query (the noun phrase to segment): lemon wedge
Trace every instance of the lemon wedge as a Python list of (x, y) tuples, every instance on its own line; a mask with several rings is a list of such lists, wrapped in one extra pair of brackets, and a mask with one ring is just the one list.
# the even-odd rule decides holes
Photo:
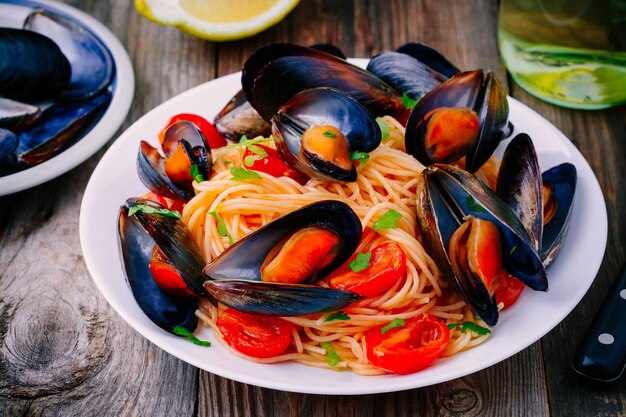
[(135, 0), (135, 7), (141, 15), (157, 23), (174, 26), (185, 32), (195, 36), (214, 41), (222, 41), (238, 39), (253, 35), (279, 22), (298, 4), (299, 0)]

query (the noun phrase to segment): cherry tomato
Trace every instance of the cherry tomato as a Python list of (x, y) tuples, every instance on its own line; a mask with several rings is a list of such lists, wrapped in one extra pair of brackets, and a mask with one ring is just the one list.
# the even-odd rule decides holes
[(195, 296), (195, 294), (188, 288), (179, 274), (169, 260), (157, 246), (155, 246), (152, 253), (152, 257), (149, 263), (149, 269), (156, 284), (165, 291), (174, 295), (181, 296)]
[(180, 213), (183, 209), (185, 204), (185, 200), (176, 200), (164, 197), (154, 192), (150, 192), (141, 197), (150, 200), (157, 203), (166, 208), (170, 210), (177, 211)]
[(284, 176), (292, 178), (301, 184), (305, 184), (308, 180), (308, 177), (293, 168), (287, 164), (276, 150), (262, 145), (256, 145), (265, 150), (268, 156), (262, 158), (247, 148), (243, 155), (244, 161), (249, 157), (253, 157), (251, 159), (257, 156), (260, 158), (254, 160), (251, 166), (247, 166), (249, 169), (266, 173), (275, 177), (279, 177)]
[(405, 271), (406, 265), (406, 256), (400, 245), (395, 242), (387, 242), (372, 248), (369, 267), (359, 272), (355, 272), (347, 265), (356, 258), (356, 253), (341, 267), (330, 275), (330, 286), (337, 289), (348, 290), (367, 297), (375, 296), (387, 290), (393, 286)]
[(172, 117), (166, 127), (161, 131), (163, 132), (166, 128), (179, 121), (183, 120), (192, 122), (198, 127), (205, 137), (211, 149), (215, 149), (227, 145), (226, 141), (224, 138), (211, 123), (204, 118), (198, 115), (187, 113), (182, 113)]
[(503, 269), (500, 274), (498, 280), (496, 281), (494, 295), (497, 304), (501, 302), (504, 304), (503, 309), (506, 309), (516, 302), (525, 286), (520, 280), (511, 275)]
[(278, 317), (249, 314), (232, 309), (228, 309), (221, 314), (216, 323), (222, 334), (225, 341), (232, 347), (238, 351), (246, 355), (258, 358), (267, 358), (277, 356), (283, 353), (290, 345), (291, 338), (292, 324)]
[(381, 326), (370, 330), (365, 336), (367, 348), (367, 356), (371, 364), (380, 369), (397, 374), (410, 374), (421, 370), (429, 366), (434, 360), (440, 356), (447, 345), (450, 338), (450, 333), (445, 323), (429, 316), (420, 316), (406, 320), (403, 326), (392, 328), (381, 334)]

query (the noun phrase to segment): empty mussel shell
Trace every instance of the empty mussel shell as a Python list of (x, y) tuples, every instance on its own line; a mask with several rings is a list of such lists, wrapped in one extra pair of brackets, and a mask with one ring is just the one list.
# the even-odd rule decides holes
[(245, 135), (249, 138), (254, 138), (260, 136), (268, 137), (271, 132), (271, 127), (269, 123), (263, 119), (248, 101), (243, 90), (240, 90), (217, 115), (214, 120), (214, 124), (219, 133), (225, 137), (233, 141), (239, 141), (241, 136)]

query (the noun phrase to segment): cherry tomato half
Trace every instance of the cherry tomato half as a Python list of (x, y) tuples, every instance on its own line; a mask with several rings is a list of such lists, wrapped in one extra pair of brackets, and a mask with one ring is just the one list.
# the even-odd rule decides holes
[(330, 286), (337, 289), (348, 290), (367, 297), (375, 296), (387, 290), (393, 286), (405, 271), (406, 265), (406, 256), (400, 245), (395, 242), (387, 242), (372, 248), (369, 267), (359, 272), (355, 272), (347, 265), (356, 258), (356, 253), (341, 267), (330, 275)]
[(371, 364), (380, 369), (397, 374), (410, 374), (421, 370), (429, 366), (434, 360), (440, 356), (447, 345), (450, 338), (450, 333), (445, 323), (429, 316), (420, 316), (406, 320), (403, 326), (389, 329), (383, 335), (381, 331), (382, 326), (371, 329), (365, 336), (367, 348), (367, 356)]
[(292, 324), (278, 317), (249, 314), (232, 309), (228, 309), (221, 314), (216, 323), (222, 334), (225, 341), (236, 350), (246, 355), (258, 358), (267, 358), (277, 356), (283, 353), (290, 345), (291, 338)]
[(504, 304), (503, 309), (506, 309), (516, 302), (525, 286), (520, 280), (511, 275), (503, 269), (500, 274), (495, 284), (494, 296), (497, 304), (501, 302)]
[(215, 149), (226, 145), (227, 144), (225, 139), (209, 121), (199, 115), (187, 113), (181, 113), (183, 114), (178, 114), (172, 117), (162, 132), (168, 127), (177, 122), (183, 120), (192, 122), (198, 127), (205, 137), (211, 149)]
[(267, 154), (267, 156), (259, 159), (254, 159), (258, 155), (247, 148), (244, 153), (244, 162), (247, 158), (252, 157), (253, 161), (252, 165), (246, 167), (252, 170), (263, 172), (276, 177), (286, 176), (295, 180), (301, 184), (305, 184), (308, 180), (307, 176), (301, 173), (290, 166), (284, 161), (277, 150), (261, 145), (256, 145), (263, 149)]
[(177, 211), (180, 213), (183, 209), (185, 204), (185, 200), (177, 200), (164, 197), (154, 192), (150, 192), (142, 196), (142, 198), (150, 200), (157, 203), (166, 208), (170, 210)]
[(182, 278), (163, 252), (155, 245), (153, 250), (151, 259), (148, 266), (154, 280), (159, 287), (165, 291), (174, 295), (181, 296), (195, 296), (195, 294), (187, 287)]

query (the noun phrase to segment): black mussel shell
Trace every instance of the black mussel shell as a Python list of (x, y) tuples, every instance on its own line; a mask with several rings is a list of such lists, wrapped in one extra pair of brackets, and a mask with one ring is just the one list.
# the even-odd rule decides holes
[(217, 115), (214, 120), (214, 124), (219, 133), (230, 140), (238, 142), (243, 134), (249, 138), (254, 138), (259, 136), (268, 137), (271, 133), (271, 127), (269, 123), (263, 119), (247, 100), (244, 91), (240, 90)]
[[(172, 155), (181, 141), (185, 147), (187, 155), (191, 164), (196, 165), (200, 174), (204, 180), (208, 180), (212, 167), (212, 159), (210, 147), (204, 135), (196, 125), (188, 121), (179, 121), (169, 126), (164, 133), (164, 139), (162, 145), (162, 149), (166, 156)], [(189, 189), (192, 189), (190, 184)]]
[(409, 55), (434, 70), (448, 78), (452, 77), (461, 71), (444, 56), (436, 50), (424, 44), (412, 42), (400, 46), (396, 51), (403, 54)]
[(41, 114), (40, 108), (36, 106), (0, 97), (0, 127), (10, 129), (15, 132), (27, 127), (36, 121)]
[(29, 100), (37, 100), (55, 97), (68, 85), (71, 70), (69, 61), (54, 42), (46, 36), (25, 30), (9, 28), (0, 28), (0, 95), (13, 98)]
[(340, 237), (342, 244), (340, 252), (328, 266), (318, 271), (316, 278), (321, 279), (346, 261), (352, 254), (360, 241), (362, 233), (361, 222), (352, 209), (345, 203), (329, 200), (325, 200), (304, 207), (283, 216), (254, 231), (228, 248), (219, 256), (204, 268), (205, 275), (214, 280), (231, 280), (236, 279), (256, 281), (261, 281), (261, 273), (260, 268), (270, 251), (285, 237), (298, 230), (308, 227), (322, 227), (333, 231)]
[(128, 206), (122, 206), (119, 214), (118, 235), (122, 258), (127, 279), (134, 297), (141, 309), (151, 321), (163, 329), (171, 333), (175, 327), (181, 326), (193, 332), (198, 322), (195, 313), (197, 309), (197, 302), (193, 298), (174, 296), (161, 289), (155, 282), (149, 269), (149, 264), (155, 243), (140, 224), (137, 215), (128, 216)]
[(348, 182), (356, 180), (356, 168), (347, 171), (325, 161), (306, 158), (300, 156), (301, 140), (304, 131), (313, 126), (330, 125), (341, 131), (349, 143), (351, 151), (370, 152), (378, 147), (381, 141), (381, 135), (380, 128), (370, 113), (356, 101), (336, 90), (328, 88), (318, 88), (303, 91), (283, 105), (272, 119), (273, 135), (281, 155), (291, 166), (307, 175), (326, 181), (337, 182)]
[(52, 157), (74, 142), (72, 142), (88, 131), (106, 108), (110, 102), (111, 96), (110, 92), (106, 91), (85, 101), (59, 102), (46, 109), (35, 124), (19, 133), (19, 146), (15, 152), (19, 163), (25, 166), (31, 166), (42, 162)]
[(265, 120), (269, 120), (281, 106), (296, 94), (306, 89), (321, 87), (335, 88), (352, 97), (376, 116), (391, 115), (398, 118), (404, 115), (406, 110), (402, 103), (401, 95), (390, 86), (372, 74), (332, 55), (313, 49), (291, 44), (272, 44), (258, 50), (245, 62), (242, 78), (243, 89), (249, 101)]
[(531, 242), (536, 251), (539, 251), (542, 239), (543, 221), (541, 172), (533, 143), (530, 137), (523, 133), (516, 136), (507, 147), (502, 159), (498, 175), (496, 193), (513, 211), (518, 217), (528, 233)]
[(557, 207), (556, 212), (551, 221), (544, 225), (541, 248), (541, 257), (545, 266), (549, 265), (558, 253), (564, 240), (568, 230), (573, 206), (577, 180), (577, 172), (575, 166), (569, 163), (563, 163), (544, 172), (542, 176), (543, 184), (552, 187)]
[(341, 59), (345, 60), (348, 58), (343, 51), (338, 47), (332, 44), (324, 43), (317, 44), (313, 44), (309, 48), (321, 51), (334, 56)]
[[(147, 233), (171, 263), (180, 275), (187, 286), (191, 291), (199, 295), (206, 295), (203, 286), (205, 279), (202, 273), (205, 263), (185, 224), (177, 217), (151, 212), (147, 210), (138, 210), (132, 216)], [(150, 200), (131, 198), (126, 201), (125, 208), (129, 210), (138, 205), (145, 206), (155, 210), (161, 210), (165, 208)]]
[(166, 175), (164, 165), (165, 161), (157, 149), (152, 146), (148, 142), (141, 140), (137, 156), (137, 171), (140, 179), (145, 186), (152, 191), (164, 197), (173, 199), (184, 200), (189, 200), (193, 195), (191, 191), (182, 188), (173, 183), (171, 179)]
[(347, 291), (306, 285), (288, 284), (278, 284), (254, 281), (232, 280), (214, 281), (210, 280), (204, 283), (206, 291), (221, 303), (237, 310), (252, 314), (258, 314), (280, 316), (300, 316), (338, 310), (358, 301), (363, 298), (357, 294)]
[(0, 128), (0, 175), (6, 175), (16, 170), (16, 162), (14, 152), (18, 144), (18, 137), (11, 131), (6, 129)]
[(24, 29), (42, 34), (52, 39), (59, 47), (71, 64), (71, 76), (68, 86), (61, 92), (60, 97), (70, 100), (87, 98), (99, 93), (111, 83), (115, 70), (114, 61), (107, 47), (93, 34), (66, 17), (42, 10), (35, 10), (25, 20)]

